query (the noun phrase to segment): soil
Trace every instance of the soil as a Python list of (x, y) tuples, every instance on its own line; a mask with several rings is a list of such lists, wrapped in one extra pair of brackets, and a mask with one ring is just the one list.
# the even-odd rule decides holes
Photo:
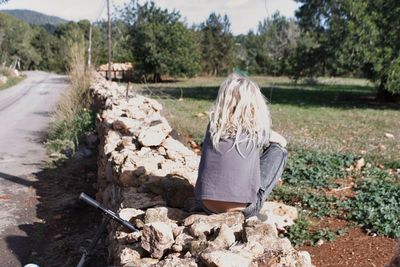
[(318, 247), (306, 246), (302, 246), (297, 249), (304, 250), (309, 252), (312, 258), (312, 263), (317, 267), (382, 267), (389, 263), (391, 258), (394, 254), (396, 244), (396, 240), (387, 237), (373, 236), (369, 235), (359, 227), (351, 227), (348, 222), (342, 220), (331, 218), (325, 218), (319, 223), (318, 227), (327, 227), (331, 229), (347, 228), (347, 233), (343, 236), (339, 237), (333, 242), (324, 243)]
[[(39, 202), (37, 208), (37, 216), (43, 221), (35, 224), (30, 228), (24, 229), (27, 233), (34, 249), (31, 256), (31, 261), (41, 266), (75, 266), (79, 261), (81, 254), (80, 248), (89, 246), (91, 239), (95, 236), (96, 229), (100, 224), (102, 217), (100, 213), (90, 206), (78, 200), (79, 194), (84, 192), (91, 196), (95, 196), (95, 186), (97, 170), (96, 155), (87, 159), (71, 160), (55, 168), (46, 169), (37, 174), (38, 180), (34, 186), (39, 197)], [(396, 244), (396, 240), (384, 237), (370, 236), (360, 228), (350, 226), (348, 222), (334, 218), (325, 218), (315, 224), (317, 228), (327, 227), (331, 229), (345, 228), (348, 232), (343, 236), (339, 237), (333, 242), (324, 243), (318, 247), (302, 246), (296, 249), (308, 251), (312, 258), (312, 263), (317, 267), (362, 267), (385, 266), (393, 256)], [(103, 240), (98, 244), (95, 254), (86, 266), (106, 266), (107, 249)], [(346, 198), (348, 194), (340, 194)]]
[[(100, 224), (103, 216), (96, 210), (79, 199), (80, 192), (84, 192), (92, 197), (96, 194), (94, 184), (97, 178), (97, 169), (96, 154), (91, 157), (85, 159), (69, 160), (58, 167), (45, 169), (39, 173), (36, 174), (38, 179), (34, 186), (39, 199), (37, 207), (37, 217), (41, 219), (41, 222), (31, 225), (25, 230), (28, 234), (31, 243), (34, 250), (31, 256), (31, 262), (38, 264), (40, 266), (76, 266), (82, 254), (81, 249), (89, 247), (90, 242), (95, 235), (96, 229)], [(106, 249), (102, 239), (97, 246), (94, 256), (91, 257), (85, 266), (107, 266), (106, 261)]]

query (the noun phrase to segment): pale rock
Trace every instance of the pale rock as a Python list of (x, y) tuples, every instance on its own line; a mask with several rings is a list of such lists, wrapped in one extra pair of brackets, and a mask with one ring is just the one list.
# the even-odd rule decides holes
[(190, 247), (190, 243), (196, 239), (190, 235), (187, 231), (187, 229), (184, 229), (180, 234), (176, 236), (175, 241), (175, 245), (177, 245), (181, 247), (184, 251), (188, 250)]
[(140, 127), (141, 125), (140, 121), (126, 117), (120, 117), (115, 120), (114, 121), (112, 124), (113, 129), (122, 133), (127, 134), (131, 133), (132, 134), (136, 132)]
[(210, 215), (206, 215), (194, 214), (190, 216), (184, 220), (184, 225), (190, 227), (190, 231), (196, 236), (200, 236), (202, 234), (207, 235), (207, 233), (211, 233), (212, 230), (217, 230), (222, 224), (226, 224), (229, 227), (235, 232), (240, 232), (242, 229), (242, 225), (244, 222), (244, 217), (243, 213), (239, 212), (226, 212), (228, 213), (223, 213)]
[(0, 75), (0, 84), (3, 84), (7, 83), (8, 79), (6, 76)]
[(267, 219), (264, 223), (275, 225), (277, 229), (282, 230), (286, 229), (285, 228), (285, 227), (293, 225), (298, 216), (298, 212), (296, 208), (282, 203), (267, 201), (269, 202), (265, 202), (261, 210), (260, 211), (261, 214), (263, 214), (267, 215)]
[(123, 188), (121, 192), (122, 197), (122, 201), (121, 205), (124, 209), (124, 207), (128, 207), (138, 209), (144, 209), (152, 207), (159, 205), (161, 206), (165, 206), (166, 204), (162, 198), (163, 197), (148, 193), (139, 193), (133, 188)]
[(188, 180), (178, 176), (167, 176), (162, 179), (158, 179), (151, 182), (146, 183), (146, 188), (150, 191), (155, 193), (161, 195), (166, 202), (168, 206), (172, 207), (181, 208), (185, 207), (186, 202), (194, 196), (194, 187)]
[(357, 160), (354, 165), (355, 170), (360, 170), (365, 166), (365, 162), (364, 158), (361, 158)]
[(226, 224), (222, 224), (220, 228), (216, 238), (213, 241), (209, 242), (211, 248), (216, 250), (221, 249), (226, 249), (230, 247), (235, 241), (235, 235), (232, 229), (227, 226)]
[(184, 161), (184, 157), (187, 156), (195, 156), (194, 152), (192, 151), (177, 140), (171, 137), (167, 137), (161, 144), (166, 150), (168, 158), (172, 159), (173, 160), (179, 160)]
[(140, 265), (136, 266), (133, 267), (155, 267), (153, 266), (159, 262), (159, 259), (149, 258), (142, 258), (140, 262)]
[(205, 266), (214, 267), (247, 267), (251, 265), (252, 259), (250, 258), (245, 257), (239, 254), (236, 254), (226, 250), (216, 250), (218, 251), (206, 252), (201, 254), (201, 260), (207, 265)]
[(307, 252), (302, 252), (300, 253), (294, 250), (289, 252), (275, 251), (268, 251), (254, 260), (258, 267), (284, 267), (288, 266), (305, 267), (314, 267), (311, 262), (311, 258)]
[(144, 129), (139, 133), (138, 140), (143, 146), (157, 146), (161, 144), (162, 142), (171, 131), (172, 130), (167, 121), (163, 120), (158, 124)]
[(168, 249), (170, 249), (174, 241), (173, 235), (171, 227), (167, 224), (162, 222), (156, 222), (144, 225), (142, 232), (141, 246), (150, 253), (152, 258), (160, 259)]
[(119, 244), (129, 244), (134, 243), (140, 240), (141, 236), (141, 232), (140, 231), (130, 232), (119, 231), (115, 231), (115, 237)]
[(390, 139), (394, 139), (394, 135), (390, 133), (385, 133), (385, 137), (386, 137)]
[(293, 250), (290, 241), (286, 238), (279, 238), (277, 233), (277, 229), (272, 225), (268, 224), (258, 221), (246, 221), (243, 231), (243, 242), (253, 242), (261, 244), (264, 248), (266, 250), (278, 251), (282, 251), (287, 252)]
[(177, 256), (172, 256), (174, 257), (168, 257), (156, 264), (154, 267), (196, 267), (198, 266), (194, 258), (181, 258)]
[(123, 248), (119, 255), (120, 259), (120, 262), (122, 266), (136, 266), (140, 264), (140, 255), (137, 251), (127, 248)]
[(121, 136), (118, 132), (110, 130), (107, 134), (105, 138), (104, 153), (106, 155), (107, 155), (114, 151), (117, 147), (121, 140)]
[(169, 207), (156, 207), (154, 208), (150, 208), (146, 210), (145, 217), (145, 222), (146, 224), (156, 222), (163, 222), (169, 224), (175, 224), (178, 222), (183, 221), (187, 216), (188, 218), (189, 214), (183, 210)]
[(139, 216), (144, 215), (145, 213), (143, 210), (131, 208), (123, 208), (125, 209), (121, 209), (118, 214), (120, 218), (124, 219), (122, 220), (130, 221), (135, 218)]

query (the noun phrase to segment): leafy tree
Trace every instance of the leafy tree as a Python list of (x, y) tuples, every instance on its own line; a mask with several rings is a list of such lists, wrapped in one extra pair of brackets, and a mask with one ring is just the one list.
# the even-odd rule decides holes
[(234, 61), (234, 48), (235, 44), (233, 36), (230, 29), (230, 21), (226, 14), (223, 18), (220, 14), (211, 13), (207, 20), (200, 25), (202, 58), (203, 68), (204, 71), (211, 75), (219, 75), (233, 67)]
[(130, 42), (135, 65), (135, 70), (144, 75), (151, 75), (154, 82), (161, 81), (161, 75), (182, 76), (193, 76), (200, 70), (199, 61), (200, 54), (198, 46), (195, 41), (193, 33), (180, 21), (181, 17), (179, 13), (175, 11), (170, 12), (166, 9), (162, 9), (156, 6), (154, 2), (147, 2), (141, 5), (133, 0), (130, 5), (126, 6), (123, 12), (123, 18), (129, 23), (130, 31)]
[(302, 30), (314, 38), (319, 43), (310, 53), (318, 54), (320, 69), (330, 69), (330, 74), (342, 74), (347, 72), (355, 74), (361, 73), (366, 77), (378, 83), (379, 95), (387, 99), (395, 99), (394, 94), (400, 94), (400, 74), (398, 65), (400, 61), (400, 36), (398, 32), (400, 25), (400, 3), (395, 0), (368, 0), (364, 1), (358, 0), (297, 0), (301, 5), (297, 14)]
[(21, 61), (21, 68), (26, 69), (34, 68), (41, 61), (41, 57), (39, 53), (37, 53), (31, 43), (35, 33), (33, 29), (26, 23), (20, 20), (6, 14), (0, 13), (0, 42), (1, 60), (1, 64), (9, 64), (17, 57), (19, 57)]

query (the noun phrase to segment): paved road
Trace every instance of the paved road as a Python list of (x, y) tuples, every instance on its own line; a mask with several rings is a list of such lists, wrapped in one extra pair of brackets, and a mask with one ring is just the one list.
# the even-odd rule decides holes
[(35, 71), (33, 72), (26, 72), (27, 78), (14, 87), (0, 91), (0, 266), (20, 266), (25, 264), (31, 253), (31, 249), (26, 238), (26, 231), (23, 226), (41, 222), (36, 217), (36, 211), (35, 207), (38, 201), (33, 184), (36, 180), (34, 173), (39, 171), (47, 159), (43, 142), (49, 124), (51, 112), (54, 108), (61, 92), (67, 88), (68, 79), (64, 76)]

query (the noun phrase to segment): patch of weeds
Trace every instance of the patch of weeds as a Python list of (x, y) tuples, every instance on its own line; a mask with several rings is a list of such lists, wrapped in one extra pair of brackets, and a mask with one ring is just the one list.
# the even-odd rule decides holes
[(68, 117), (64, 118), (64, 120), (53, 123), (49, 136), (49, 138), (46, 143), (46, 147), (50, 153), (56, 152), (60, 152), (64, 154), (72, 154), (75, 150), (79, 143), (80, 139), (85, 132), (89, 132), (94, 130), (94, 118), (95, 116), (93, 112), (83, 109), (83, 111), (77, 114), (73, 117)]
[(340, 210), (337, 209), (340, 200), (332, 196), (328, 196), (314, 192), (311, 188), (299, 188), (289, 185), (284, 185), (275, 187), (271, 195), (272, 200), (281, 201), (290, 205), (294, 205), (303, 209), (307, 210), (312, 211), (313, 216), (320, 218), (324, 216), (335, 216), (339, 215)]
[[(400, 185), (392, 182), (387, 179), (380, 179), (372, 175), (361, 181), (354, 187), (357, 194), (354, 198), (349, 199), (343, 204), (343, 208), (348, 211), (348, 218), (357, 222), (365, 228), (370, 230), (378, 234), (396, 238), (400, 238)], [(377, 173), (376, 169), (373, 173)]]
[(280, 234), (280, 237), (287, 237), (295, 246), (306, 245), (310, 245), (314, 246), (318, 245), (320, 241), (327, 242), (331, 242), (335, 240), (337, 236), (342, 236), (346, 233), (346, 229), (340, 229), (332, 230), (328, 228), (324, 228), (316, 230), (312, 230), (312, 225), (306, 215), (301, 212), (294, 225), (287, 228), (285, 233)]
[(356, 157), (356, 156), (349, 154), (330, 154), (317, 151), (303, 150), (299, 150), (293, 152), (289, 159), (286, 169), (283, 176), (284, 182), (294, 186), (306, 186), (316, 188), (334, 188), (339, 186), (335, 182), (336, 179), (345, 177), (346, 172), (345, 169), (353, 163)]

